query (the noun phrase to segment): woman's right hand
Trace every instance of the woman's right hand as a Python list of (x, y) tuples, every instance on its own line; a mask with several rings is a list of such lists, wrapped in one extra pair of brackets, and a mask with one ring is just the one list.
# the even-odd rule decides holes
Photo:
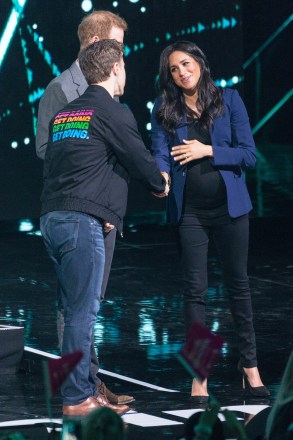
[(175, 161), (179, 161), (180, 165), (184, 165), (193, 160), (201, 159), (205, 157), (213, 157), (213, 149), (211, 145), (206, 145), (195, 139), (193, 140), (183, 140), (183, 144), (172, 147), (171, 155)]

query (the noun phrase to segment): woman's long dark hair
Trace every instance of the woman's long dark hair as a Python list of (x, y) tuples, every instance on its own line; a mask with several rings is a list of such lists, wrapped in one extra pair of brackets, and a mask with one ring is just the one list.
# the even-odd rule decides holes
[(181, 88), (176, 85), (172, 77), (169, 67), (169, 56), (175, 51), (180, 51), (185, 53), (192, 57), (199, 65), (201, 74), (198, 84), (198, 97), (195, 104), (200, 116), (198, 120), (200, 128), (208, 130), (211, 126), (215, 117), (222, 115), (224, 111), (223, 97), (221, 89), (215, 85), (211, 78), (208, 63), (205, 55), (194, 42), (187, 41), (179, 41), (166, 47), (162, 52), (160, 57), (159, 76), (159, 87), (162, 98), (162, 103), (156, 115), (158, 122), (169, 132), (174, 133), (176, 128), (181, 122), (182, 117), (185, 115), (193, 117), (194, 113), (189, 109), (185, 103)]

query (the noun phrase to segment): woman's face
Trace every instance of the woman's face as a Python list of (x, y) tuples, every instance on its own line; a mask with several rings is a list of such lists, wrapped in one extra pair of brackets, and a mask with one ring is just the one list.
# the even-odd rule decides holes
[(174, 51), (169, 57), (169, 66), (170, 72), (175, 83), (179, 87), (185, 92), (189, 94), (192, 94), (196, 92), (198, 83), (200, 78), (200, 65), (193, 57), (186, 53), (181, 51)]

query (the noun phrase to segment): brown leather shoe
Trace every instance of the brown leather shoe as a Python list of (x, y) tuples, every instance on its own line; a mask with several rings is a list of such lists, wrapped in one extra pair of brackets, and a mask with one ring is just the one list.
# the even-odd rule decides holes
[(63, 404), (63, 415), (68, 416), (84, 416), (88, 414), (94, 410), (103, 407), (107, 407), (111, 409), (121, 416), (127, 412), (129, 408), (127, 405), (114, 405), (110, 404), (106, 398), (101, 394), (97, 397), (90, 397), (86, 400), (80, 404), (67, 406)]
[(103, 406), (111, 409), (121, 416), (126, 413), (129, 409), (130, 408), (126, 405), (116, 405), (109, 403), (108, 399), (102, 394), (98, 394), (100, 395), (95, 398), (101, 407)]
[(104, 395), (108, 400), (111, 404), (119, 405), (123, 405), (128, 404), (134, 401), (135, 401), (134, 397), (127, 395), (116, 395), (109, 390), (103, 382), (102, 382), (96, 387), (98, 391), (98, 392)]
[(68, 416), (84, 416), (88, 414), (94, 410), (104, 405), (101, 405), (94, 397), (90, 397), (81, 403), (76, 405), (71, 405), (69, 406), (63, 405), (63, 415)]

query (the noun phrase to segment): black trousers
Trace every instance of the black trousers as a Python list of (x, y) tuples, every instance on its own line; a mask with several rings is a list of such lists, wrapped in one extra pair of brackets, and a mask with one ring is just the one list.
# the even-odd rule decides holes
[(229, 297), (230, 307), (238, 339), (238, 344), (240, 355), (240, 362), (243, 367), (253, 367), (257, 366), (255, 336), (253, 324), (253, 317), (249, 284), (247, 273), (247, 265), (249, 234), (249, 223), (248, 214), (232, 220), (228, 213), (226, 205), (217, 208), (208, 210), (190, 209), (186, 210), (178, 227), (182, 267), (185, 323), (187, 331), (194, 322), (205, 324), (205, 299), (208, 289), (208, 272), (207, 268), (209, 239), (213, 239), (217, 249), (222, 265), (224, 280)]

